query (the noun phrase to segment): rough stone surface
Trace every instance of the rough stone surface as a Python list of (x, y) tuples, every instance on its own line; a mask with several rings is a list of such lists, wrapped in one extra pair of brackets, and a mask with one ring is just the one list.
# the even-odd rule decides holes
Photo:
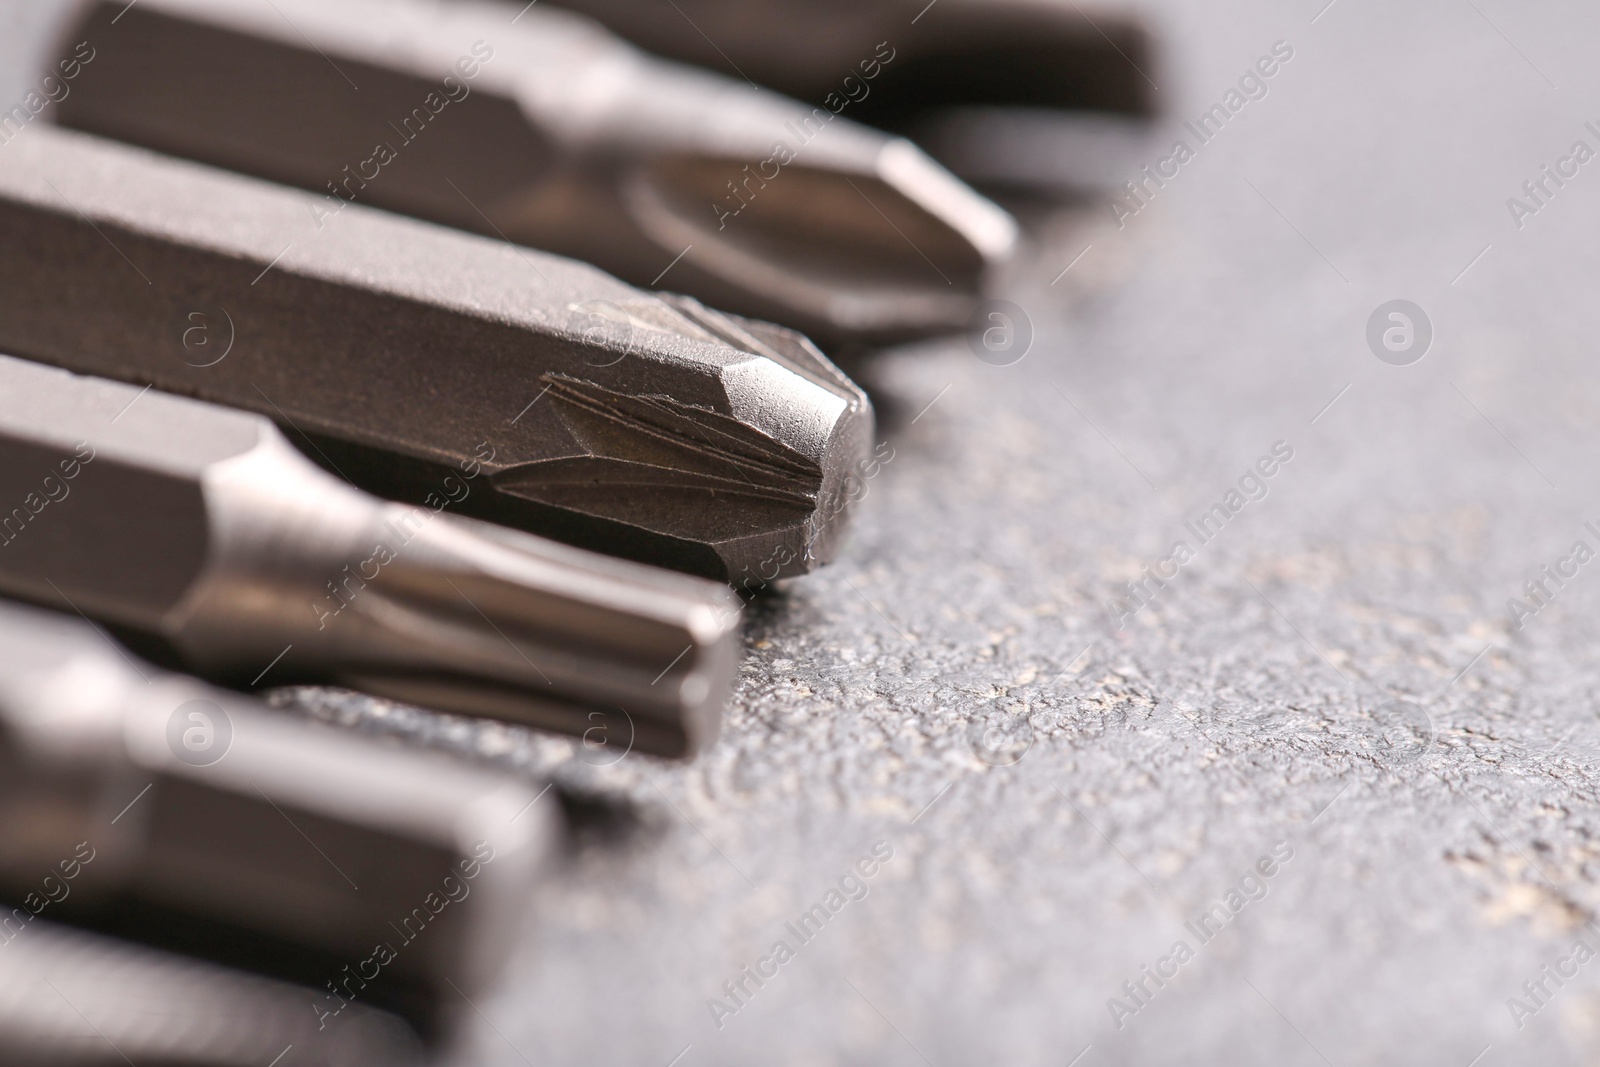
[[(1600, 212), (1586, 169), (1519, 230), (1504, 200), (1588, 133), (1582, 102), (1595, 17), (1435, 4), (1397, 14), (1348, 0), (1328, 10), (1163, 14), (1171, 59), (1161, 79), (1179, 117), (1198, 116), (1281, 38), (1295, 57), (1121, 229), (1102, 205), (1028, 218), (1036, 251), (1007, 289), (1038, 333), (1029, 356), (1009, 368), (982, 364), (961, 341), (883, 355), (867, 369), (895, 456), (875, 479), (847, 560), (752, 607), (744, 675), (721, 746), (690, 768), (630, 759), (587, 767), (569, 744), (496, 731), (459, 738), (630, 812), (638, 826), (621, 840), (590, 836), (546, 892), (480, 1045), (486, 1062), (658, 1063), (711, 1064), (1195, 1063), (1578, 1064), (1600, 1059), (1600, 968), (1532, 1000), (1520, 987), (1569, 956), (1599, 904), (1593, 589), (1587, 566), (1518, 630), (1506, 602), (1600, 523), (1589, 451), (1596, 411), (1592, 228)], [(1431, 351), (1411, 367), (1380, 363), (1364, 340), (1369, 313), (1394, 297), (1417, 301), (1435, 324)], [(786, 930), (879, 840), (895, 854), (808, 944)], [(1186, 529), (1280, 441), (1294, 454), (1209, 542)], [(1120, 629), (1107, 604), (1182, 539), (1196, 556)], [(718, 1027), (707, 1002), (782, 939), (798, 953)], [(1181, 942), (1194, 954), (1141, 1005), (1123, 990)], [(1229, 921), (1207, 941), (1188, 926), (1221, 901)], [(1268, 879), (1249, 875), (1273, 849), (1293, 855)], [(984, 747), (990, 724), (1016, 743)]]
[[(1595, 373), (1600, 162), (1586, 165), (1518, 228), (1505, 201), (1600, 126), (1600, 13), (1571, 4), (1525, 10), (1500, 0), (1310, 4), (1164, 5), (1154, 23), (1169, 45), (1159, 91), (1177, 119), (1197, 117), (1280, 39), (1294, 57), (1120, 229), (1102, 203), (1028, 218), (1035, 248), (1004, 294), (1025, 308), (1038, 335), (1027, 357), (1007, 368), (980, 363), (961, 340), (881, 356), (866, 368), (894, 455), (875, 479), (844, 561), (752, 605), (743, 673), (721, 744), (687, 767), (597, 749), (328, 693), (279, 694), (309, 712), (555, 777), (579, 822), (569, 860), (531, 905), (506, 988), (485, 1002), (466, 1064), (829, 1064), (1580, 1064), (1600, 1061), (1600, 962), (1557, 985), (1540, 971), (1570, 957), (1600, 907), (1600, 729), (1595, 712), (1600, 562), (1588, 563), (1517, 629), (1506, 602), (1581, 541), (1600, 552)], [(1367, 316), (1394, 297), (1422, 305), (1436, 336), (1420, 363), (1391, 367), (1367, 349)], [(1280, 441), (1294, 454), (1208, 543), (1187, 528)], [(787, 930), (880, 841), (893, 855), (807, 944)], [(1121, 620), (1106, 605), (1182, 539), (1196, 553), (1141, 612)], [(718, 1023), (708, 1003), (781, 940), (797, 952)], [(1134, 1001), (1124, 990), (1184, 942), (1177, 975)], [(1219, 902), (1228, 919), (1208, 941), (1188, 926)], [(1194, 137), (1175, 120), (1148, 159)], [(1277, 849), (1274, 875), (1251, 875)]]

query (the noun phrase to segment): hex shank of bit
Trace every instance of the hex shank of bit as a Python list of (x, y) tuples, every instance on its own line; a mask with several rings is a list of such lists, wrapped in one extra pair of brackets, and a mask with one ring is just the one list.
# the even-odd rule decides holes
[[(866, 0), (850, 3), (785, 0), (555, 0), (561, 7), (582, 13), (654, 55), (745, 77), (766, 89), (844, 109), (853, 120), (911, 138), (949, 171), (978, 187), (1056, 198), (1102, 192), (1121, 184), (1153, 146), (1152, 120), (1165, 110), (1155, 86), (1163, 80), (1161, 41), (1136, 5), (1112, 0)], [(504, 0), (505, 18), (515, 17), (520, 0)]]
[[(455, 1001), (449, 982), (471, 995), (497, 976), (528, 893), (555, 837), (555, 809), (524, 781), (273, 711), (257, 701), (140, 663), (78, 618), (7, 604), (0, 607), (0, 824), (17, 828), (0, 842), (0, 889), (20, 904), (14, 937), (25, 938), (33, 915), (80, 917), (131, 902), (253, 933), (340, 963), (326, 977), (341, 999), (320, 992), (309, 1004), (336, 1016), (343, 1002), (372, 1002), (366, 982), (415, 989), (433, 1005)], [(359, 973), (347, 989), (345, 963)]]
[(827, 342), (881, 342), (965, 329), (990, 270), (1011, 256), (1017, 233), (1011, 217), (936, 165), (909, 142), (732, 79), (648, 57), (584, 18), (538, 6), (511, 19), (498, 5), (423, 3), (401, 0), (146, 0), (131, 10), (104, 0), (70, 34), (96, 52), (57, 114), (66, 125), (316, 191), (322, 214), (335, 215), (347, 200), (372, 204), (591, 261), (636, 284), (654, 287), (659, 278), (716, 306), (793, 325)]
[(36, 918), (15, 929), (0, 950), (0, 1061), (11, 1067), (123, 1067), (127, 1064), (182, 1064), (186, 1067), (264, 1067), (292, 1048), (294, 1057), (282, 1059), (283, 1067), (418, 1067), (425, 1061), (416, 1038), (398, 1018), (354, 1004), (336, 1027), (320, 1028), (310, 1006), (322, 998), (316, 991)]
[(643, 561), (735, 581), (761, 570), (765, 579), (801, 574), (834, 555), (873, 432), (871, 406), (862, 392), (800, 336), (643, 293), (585, 265), (353, 205), (319, 228), (316, 197), (42, 125), (0, 152), (0, 348), (30, 358), (258, 411), (301, 434), (320, 461), (371, 491), (420, 503), (442, 497), (464, 472), (483, 476), (452, 509)]
[[(1135, 5), (1054, 0), (941, 0), (935, 9), (924, 0), (870, 0), (847, 4), (820, 4), (806, 0), (680, 0), (675, 7), (648, 0), (560, 0), (559, 6), (586, 15), (654, 54), (723, 70), (731, 63), (758, 83), (805, 100), (850, 88), (841, 84), (846, 75), (868, 73), (869, 91), (853, 102), (875, 122), (923, 109), (956, 106), (1005, 106), (1154, 114), (1154, 86), (1141, 75), (1151, 69), (1152, 44)], [(862, 64), (864, 42), (879, 42), (878, 66)], [(717, 26), (714, 43), (696, 27)]]
[(427, 508), (383, 503), (313, 467), (264, 417), (0, 356), (0, 501), (17, 503), (0, 514), (0, 591), (104, 621), (134, 636), (153, 653), (221, 681), (248, 686), (261, 680), (330, 682), (448, 711), (500, 718), (580, 734), (610, 721), (609, 739), (661, 755), (687, 756), (715, 737), (735, 666), (738, 600), (720, 584), (614, 559)]

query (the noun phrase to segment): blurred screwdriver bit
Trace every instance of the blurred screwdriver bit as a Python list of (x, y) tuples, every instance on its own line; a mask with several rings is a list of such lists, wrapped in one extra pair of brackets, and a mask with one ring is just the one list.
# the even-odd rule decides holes
[(687, 299), (645, 294), (583, 264), (352, 205), (319, 229), (317, 197), (57, 128), (34, 126), (0, 152), (0, 351), (261, 412), (298, 434), (321, 464), (379, 495), (422, 503), (449, 496), (455, 510), (610, 553), (736, 582), (800, 575), (833, 557), (860, 484), (872, 432), (872, 408), (864, 393), (800, 336), (776, 327), (723, 316)]
[(1010, 256), (1017, 232), (1009, 216), (955, 179), (910, 143), (729, 79), (646, 56), (584, 18), (539, 8), (410, 0), (207, 0), (105, 0), (66, 38), (95, 50), (56, 115), (66, 125), (317, 191), (330, 215), (350, 199), (584, 259), (639, 285), (668, 284), (721, 308), (783, 322), (826, 342), (890, 341), (966, 328), (990, 269)]
[(420, 1067), (424, 1059), (416, 1038), (397, 1017), (352, 1004), (337, 1026), (320, 1029), (308, 1005), (320, 1001), (319, 992), (43, 920), (34, 920), (0, 950), (0, 1061), (10, 1067), (150, 1067), (268, 1067)]
[(1103, 181), (1108, 171), (1083, 155), (1126, 154), (1143, 140), (1145, 122), (1157, 113), (1154, 46), (1146, 26), (1127, 6), (1059, 0), (635, 0), (555, 0), (561, 6), (584, 13), (650, 52), (744, 78), (798, 99), (845, 111), (852, 119), (912, 136), (939, 161), (970, 182), (1044, 190)]
[[(556, 831), (555, 806), (519, 779), (274, 711), (260, 702), (137, 662), (93, 626), (72, 616), (0, 604), (0, 826), (0, 891), (17, 906), (0, 917), (0, 955), (28, 941), (35, 918), (80, 920), (127, 906), (250, 933), (304, 952), (318, 989), (300, 1010), (330, 1029), (349, 1004), (372, 1004), (379, 989), (413, 991), (448, 1012), (496, 979)], [(62, 509), (92, 510), (93, 502), (68, 498)]]
[(109, 623), (150, 654), (228, 684), (327, 682), (445, 711), (504, 719), (574, 733), (608, 729), (607, 740), (663, 755), (686, 756), (714, 738), (733, 672), (737, 641), (738, 598), (719, 584), (602, 556), (430, 508), (385, 503), (353, 489), (310, 464), (264, 417), (0, 356), (0, 592)]

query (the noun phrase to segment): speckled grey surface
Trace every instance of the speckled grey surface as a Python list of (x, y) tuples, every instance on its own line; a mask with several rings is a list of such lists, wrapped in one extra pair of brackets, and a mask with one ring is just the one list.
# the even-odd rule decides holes
[[(1600, 563), (1588, 564), (1517, 631), (1506, 603), (1600, 524), (1595, 364), (1600, 163), (1588, 164), (1518, 229), (1505, 202), (1600, 122), (1600, 13), (1574, 4), (1525, 9), (1501, 0), (1429, 0), (1396, 10), (1369, 0), (1170, 6), (1156, 20), (1169, 48), (1159, 91), (1179, 118), (1197, 117), (1280, 39), (1295, 53), (1226, 128), (1119, 230), (1104, 206), (1029, 218), (1035, 248), (1004, 294), (1027, 310), (1038, 337), (1022, 361), (986, 366), (959, 341), (884, 356), (868, 369), (895, 455), (874, 481), (844, 561), (751, 607), (743, 672), (721, 744), (691, 766), (583, 751), (569, 742), (320, 695), (315, 713), (551, 775), (592, 811), (570, 859), (531, 905), (504, 991), (485, 1002), (464, 1064), (707, 1064), (1579, 1064), (1600, 1061), (1600, 964), (1586, 962), (1560, 987), (1540, 970), (1569, 957), (1600, 905), (1600, 727), (1595, 714)], [(1367, 316), (1394, 297), (1422, 305), (1436, 334), (1420, 363), (1391, 367), (1367, 349)], [(1185, 529), (1281, 440), (1294, 455), (1208, 544)], [(806, 944), (787, 929), (879, 841), (894, 853)], [(1121, 629), (1105, 605), (1182, 538), (1196, 556)], [(782, 940), (797, 952), (736, 1004), (723, 990)], [(1186, 925), (1243, 883), (1240, 909), (1205, 943)], [(1134, 1001), (1124, 990), (1185, 941), (1177, 975)], [(1402, 697), (1426, 713), (1406, 730), (1384, 705)], [(1015, 743), (985, 748), (989, 724)], [(1272, 877), (1249, 876), (1277, 848)]]

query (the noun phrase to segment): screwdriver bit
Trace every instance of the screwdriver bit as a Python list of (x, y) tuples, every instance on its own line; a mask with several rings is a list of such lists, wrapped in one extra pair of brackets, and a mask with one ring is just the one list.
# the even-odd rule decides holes
[(1122, 151), (1157, 112), (1154, 43), (1143, 22), (1127, 10), (1067, 0), (727, 0), (557, 0), (560, 6), (581, 12), (655, 54), (749, 79), (775, 91), (846, 112), (856, 120), (910, 136), (966, 181), (1050, 191), (1080, 175), (1104, 173), (1101, 168), (1075, 157), (1084, 149)]
[(590, 261), (628, 281), (653, 288), (660, 280), (719, 307), (784, 323), (827, 343), (891, 341), (966, 328), (991, 269), (1009, 257), (1017, 235), (1014, 222), (907, 142), (731, 79), (645, 56), (585, 18), (542, 8), (402, 0), (145, 0), (136, 6), (105, 0), (67, 36), (94, 49), (56, 115), (63, 124), (319, 192), (329, 227), (344, 201), (359, 201)]
[(644, 294), (586, 265), (354, 205), (319, 229), (316, 196), (58, 128), (35, 125), (0, 151), (0, 351), (260, 412), (290, 429), (319, 463), (378, 495), (420, 503), (450, 495), (451, 509), (612, 554), (735, 582), (799, 575), (833, 558), (865, 471), (874, 417), (866, 395), (804, 339), (781, 328), (717, 314), (689, 299)]
[(11, 1067), (123, 1067), (127, 1064), (196, 1067), (265, 1067), (281, 1055), (280, 1067), (420, 1067), (424, 1060), (416, 1038), (399, 1018), (355, 1004), (348, 1007), (338, 1026), (319, 1030), (308, 1006), (320, 1000), (318, 991), (42, 920), (35, 920), (0, 948), (0, 1061)]
[(601, 556), (443, 511), (379, 501), (340, 482), (305, 459), (261, 416), (0, 356), (0, 593), (79, 613), (114, 626), (149, 654), (226, 684), (325, 682), (432, 708), (583, 734), (663, 755), (686, 756), (714, 738), (734, 670), (738, 598), (717, 583)]
[[(327, 961), (303, 1012), (331, 1028), (348, 1004), (373, 1002), (368, 988), (413, 990), (430, 1004), (455, 1005), (496, 978), (524, 904), (555, 839), (556, 810), (522, 780), (278, 712), (257, 701), (137, 662), (91, 624), (69, 615), (0, 604), (0, 815), (0, 892), (18, 904), (0, 919), (1, 954), (28, 940), (35, 918), (79, 920), (123, 907), (174, 916), (173, 924), (210, 923), (303, 950), (308, 961)], [(113, 458), (101, 454), (82, 469), (82, 480)], [(73, 493), (59, 507), (92, 510)], [(39, 541), (52, 533), (29, 529)]]

